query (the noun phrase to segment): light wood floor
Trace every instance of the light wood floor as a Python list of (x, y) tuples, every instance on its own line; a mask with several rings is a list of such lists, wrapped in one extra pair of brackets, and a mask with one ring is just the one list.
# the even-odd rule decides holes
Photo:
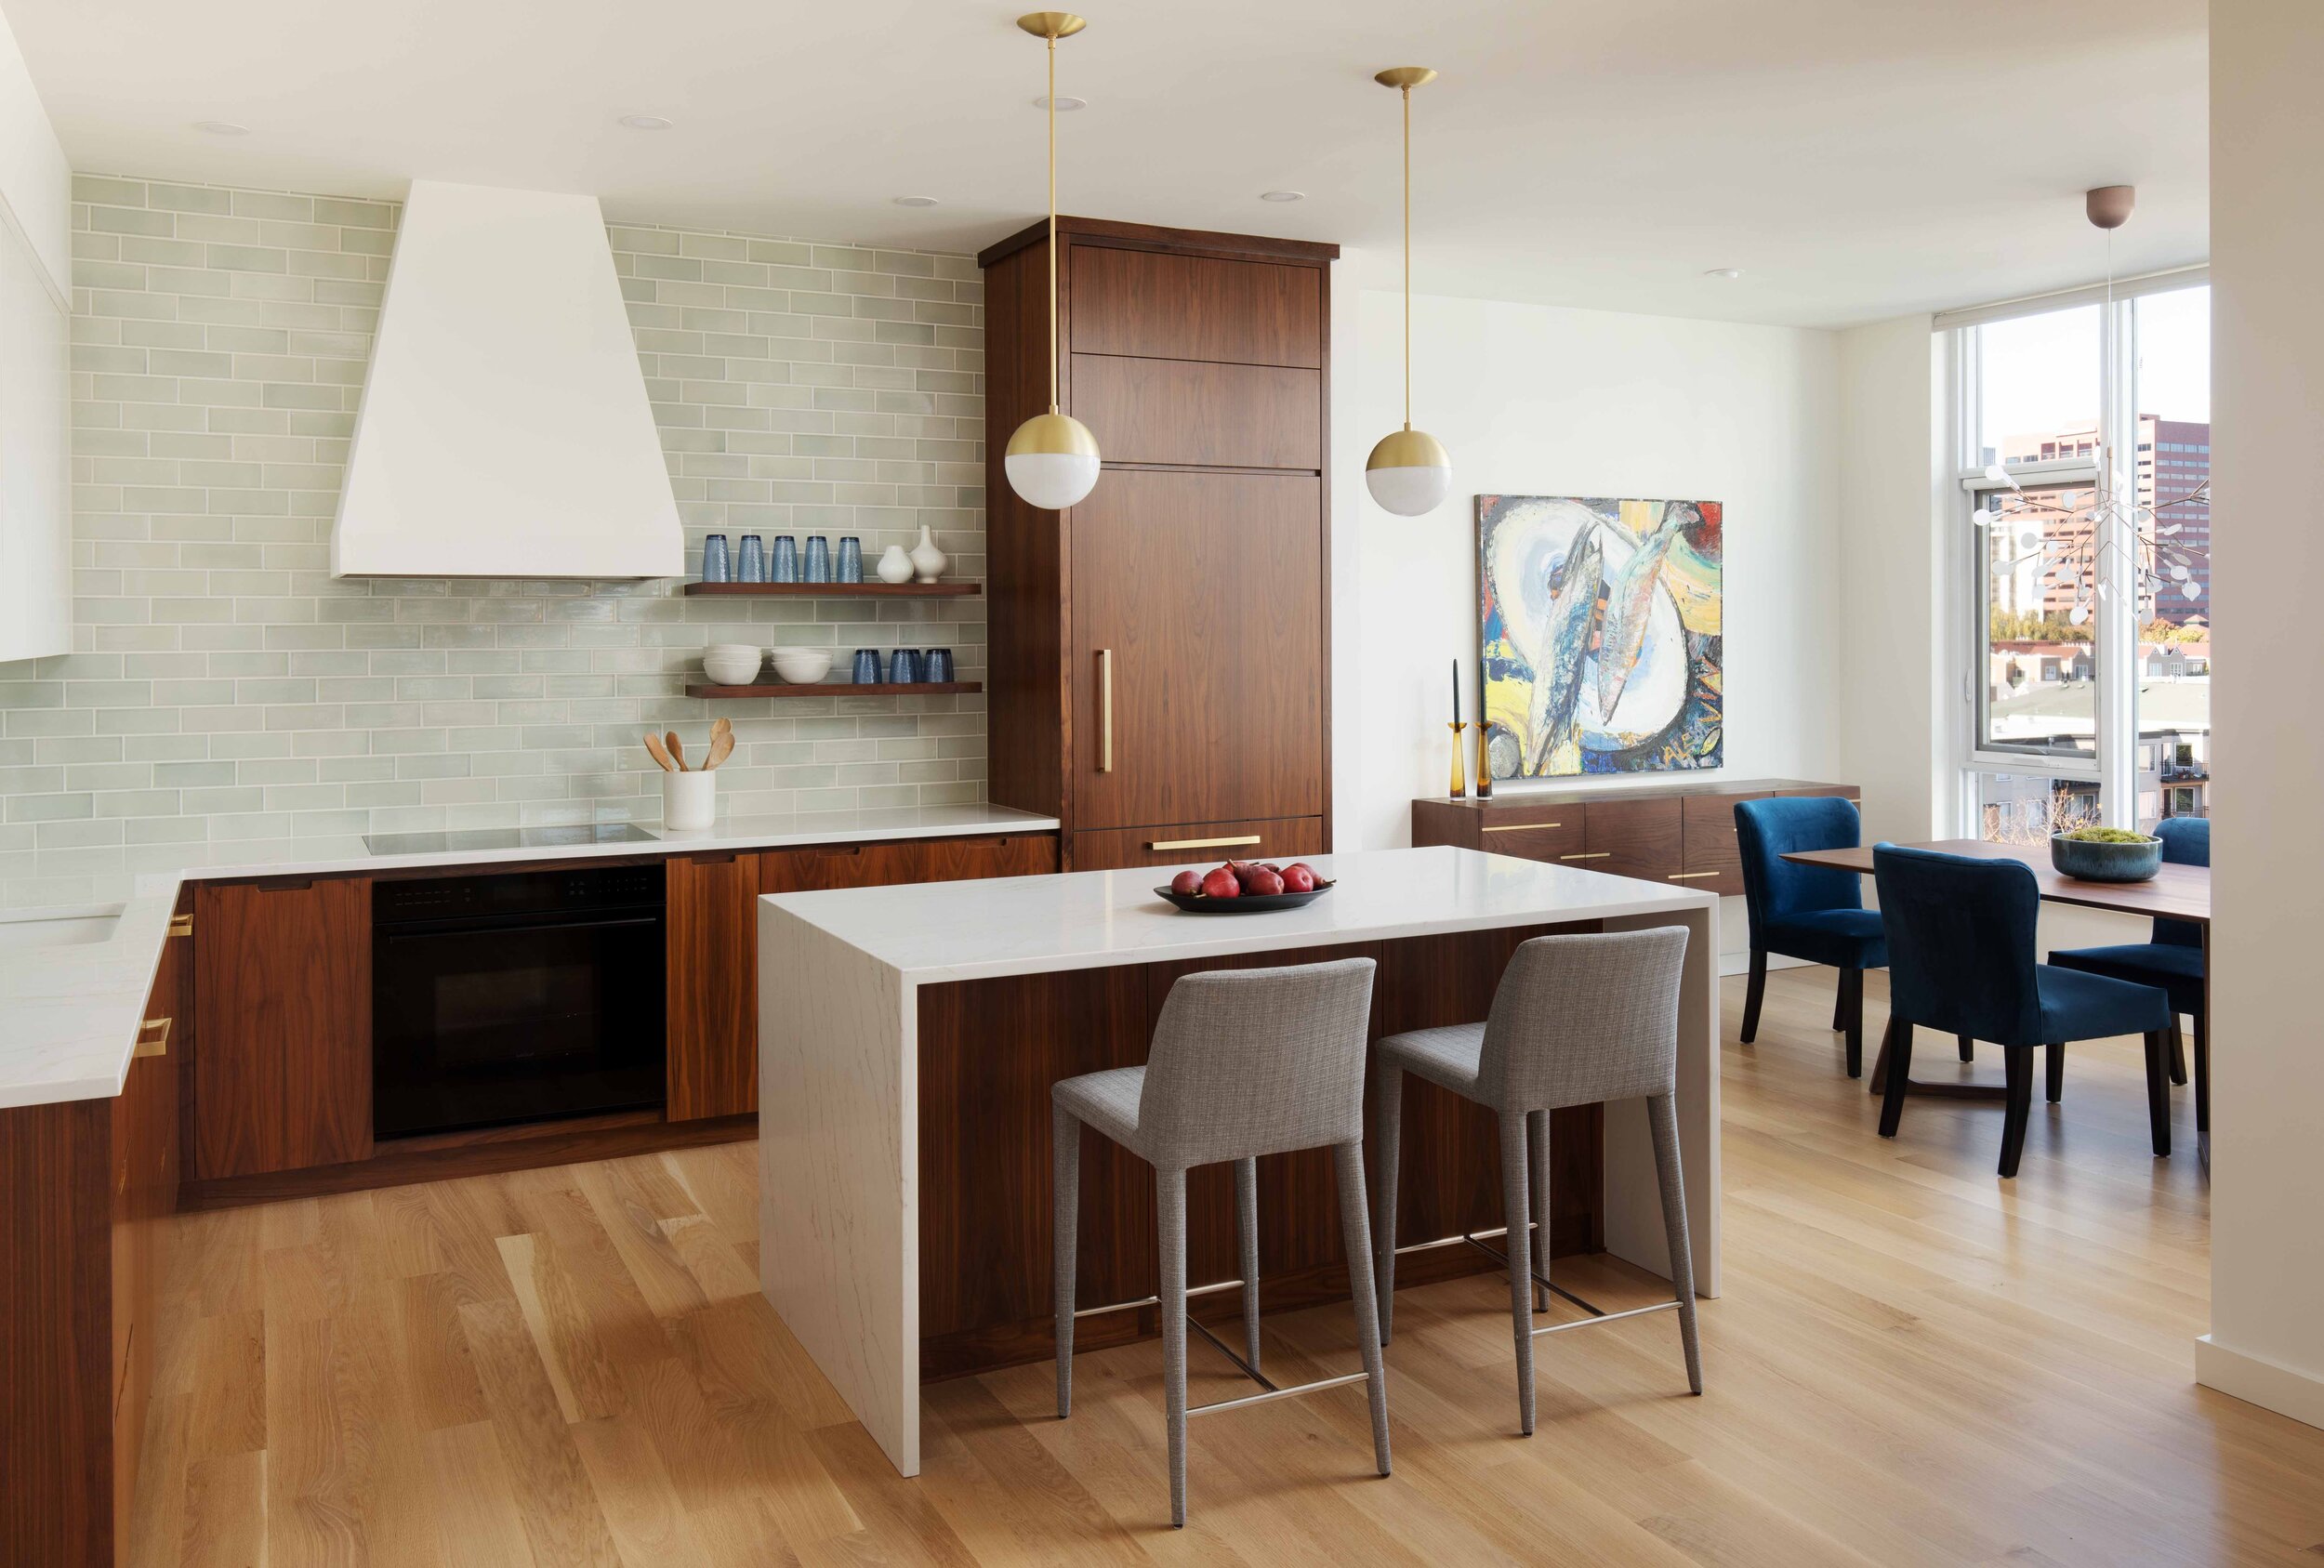
[[(1916, 1100), (1895, 1143), (1874, 1137), (1875, 1102), (1839, 1073), (1829, 970), (1774, 975), (1760, 1044), (1735, 1045), (1740, 982), (1727, 984), (1724, 1085), (1725, 1296), (1702, 1309), (1708, 1394), (1688, 1398), (1670, 1314), (1541, 1340), (1539, 1433), (1518, 1438), (1503, 1284), (1486, 1275), (1402, 1293), (1389, 1358), (1396, 1474), (1373, 1477), (1360, 1387), (1196, 1420), (1189, 1530), (1168, 1529), (1157, 1348), (1147, 1344), (1082, 1357), (1076, 1417), (1056, 1422), (1046, 1364), (930, 1389), (924, 1477), (900, 1480), (756, 1294), (752, 1144), (205, 1215), (185, 1222), (133, 1539), (142, 1568), (368, 1563), (410, 1568), (1011, 1562), (1864, 1564), (2317, 1562), (2324, 1552), (2324, 1434), (2193, 1386), (2190, 1340), (2207, 1326), (2206, 1201), (2182, 1090), (2176, 1158), (2150, 1159), (2135, 1053), (2126, 1042), (2077, 1051), (2063, 1108), (2038, 1108), (2018, 1179), (1996, 1179), (2000, 1107)], [(1345, 1308), (1269, 1319), (1269, 1369), (1281, 1377), (1355, 1364)], [(1651, 1298), (1630, 1270), (1576, 1259), (1565, 1280), (1615, 1304)], [(1197, 1341), (1198, 1401), (1237, 1387)]]

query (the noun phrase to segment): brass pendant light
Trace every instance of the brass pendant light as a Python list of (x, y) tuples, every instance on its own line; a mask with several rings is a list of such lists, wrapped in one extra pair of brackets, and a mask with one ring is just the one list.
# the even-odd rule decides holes
[(1057, 244), (1055, 50), (1058, 39), (1078, 33), (1087, 25), (1084, 18), (1066, 12), (1036, 12), (1020, 17), (1016, 23), (1024, 32), (1046, 40), (1049, 66), (1048, 122), (1049, 131), (1049, 354), (1050, 397), (1048, 412), (1026, 420), (1012, 433), (1005, 452), (1004, 468), (1010, 488), (1028, 504), (1045, 509), (1061, 509), (1076, 504), (1088, 495), (1099, 478), (1101, 456), (1095, 438), (1084, 425), (1060, 411), (1057, 397)]
[(1413, 88), (1434, 80), (1438, 72), (1427, 67), (1406, 66), (1381, 71), (1374, 80), (1400, 91), (1403, 104), (1404, 185), (1404, 311), (1405, 421), (1403, 428), (1383, 438), (1372, 450), (1367, 463), (1367, 485), (1374, 500), (1387, 511), (1401, 516), (1420, 516), (1435, 508), (1450, 492), (1452, 474), (1449, 455), (1440, 441), (1411, 425), (1411, 226), (1410, 95)]

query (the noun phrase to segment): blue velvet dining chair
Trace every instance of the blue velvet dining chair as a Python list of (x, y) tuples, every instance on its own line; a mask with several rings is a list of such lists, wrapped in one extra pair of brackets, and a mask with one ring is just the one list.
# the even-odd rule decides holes
[[(2178, 1014), (2194, 1019), (2194, 1068), (2198, 1128), (2208, 1131), (2208, 1016), (2205, 957), (2201, 928), (2188, 922), (2157, 918), (2148, 942), (2053, 951), (2048, 961), (2053, 965), (2163, 989), (2170, 997), (2174, 1065), (2180, 1059)], [(2162, 820), (2154, 830), (2162, 840), (2162, 859), (2169, 863), (2210, 866), (2209, 824), (2207, 819), (2181, 817)], [(2173, 1080), (2185, 1082), (2185, 1069), (2176, 1069)]]
[(1860, 842), (1860, 817), (1854, 802), (1833, 797), (1793, 797), (1740, 801), (1734, 809), (1749, 925), (1750, 971), (1740, 1038), (1746, 1045), (1754, 1042), (1763, 996), (1768, 955), (1774, 953), (1837, 968), (1839, 979), (1833, 1028), (1845, 1031), (1847, 1069), (1850, 1077), (1861, 1076), (1863, 970), (1885, 967), (1888, 957), (1880, 915), (1862, 906), (1861, 876), (1854, 872), (1787, 862), (1783, 855), (1802, 850), (1856, 848)]
[(1922, 1025), (2000, 1046), (2006, 1061), (2005, 1117), (1998, 1173), (2011, 1179), (2017, 1173), (2030, 1109), (2035, 1047), (2046, 1046), (2056, 1061), (2068, 1042), (2135, 1034), (2144, 1036), (2152, 1147), (2157, 1157), (2170, 1154), (2168, 1066), (2169, 998), (2159, 988), (2036, 962), (2036, 926), (2040, 895), (2032, 871), (2015, 860), (1992, 860), (1881, 844), (1874, 846), (1875, 876), (1889, 952), (1891, 1012), (1878, 1073), (1883, 1079), (1880, 1136), (1895, 1138), (1908, 1091), (1914, 1029)]

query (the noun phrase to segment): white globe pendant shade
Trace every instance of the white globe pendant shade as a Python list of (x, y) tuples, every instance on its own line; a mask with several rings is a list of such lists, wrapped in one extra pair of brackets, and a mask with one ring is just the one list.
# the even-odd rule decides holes
[(1367, 464), (1367, 485), (1375, 502), (1391, 514), (1408, 517), (1419, 516), (1433, 510), (1448, 496), (1453, 473), (1447, 451), (1433, 436), (1407, 427), (1382, 439), (1372, 451)]
[(1078, 421), (1053, 410), (1024, 421), (1011, 436), (1005, 454), (1004, 468), (1011, 490), (1029, 505), (1045, 509), (1062, 509), (1077, 504), (1092, 491), (1100, 474), (1101, 455), (1093, 434)]

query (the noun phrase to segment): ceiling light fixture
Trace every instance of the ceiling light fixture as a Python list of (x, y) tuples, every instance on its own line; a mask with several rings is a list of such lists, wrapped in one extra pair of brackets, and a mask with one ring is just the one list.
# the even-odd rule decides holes
[(668, 118), (657, 115), (640, 113), (622, 114), (617, 123), (627, 128), (642, 131), (661, 131), (672, 128), (675, 123)]
[(1403, 428), (1380, 441), (1367, 457), (1366, 481), (1372, 497), (1384, 509), (1398, 516), (1419, 516), (1434, 509), (1448, 494), (1452, 475), (1449, 455), (1435, 438), (1411, 426), (1410, 272), (1411, 230), (1410, 208), (1410, 91), (1433, 80), (1437, 73), (1431, 68), (1409, 66), (1382, 71), (1374, 77), (1378, 83), (1400, 90), (1404, 114), (1404, 298), (1405, 421)]
[[(1058, 97), (1050, 96), (1037, 97), (1030, 101), (1032, 106), (1044, 111), (1053, 109), (1058, 112), (1072, 112), (1081, 111), (1088, 106), (1088, 99), (1073, 96)], [(1034, 13), (1037, 16), (1062, 15), (1065, 13)]]
[(1282, 204), (1294, 203), (1304, 199), (1304, 192), (1294, 191), (1277, 190), (1261, 192), (1259, 199), (1265, 202)]
[(1715, 268), (1706, 271), (1703, 276), (1726, 281), (1739, 280), (1744, 274), (1743, 270), (1736, 268)]
[(893, 204), (910, 208), (929, 208), (940, 204), (938, 198), (923, 195), (900, 195), (892, 198)]
[(192, 128), (206, 134), (224, 137), (237, 137), (248, 134), (248, 127), (241, 124), (217, 120), (195, 122)]
[(1056, 113), (1063, 106), (1054, 95), (1056, 41), (1084, 30), (1086, 20), (1066, 12), (1036, 12), (1018, 18), (1019, 28), (1046, 41), (1049, 74), (1048, 114), (1049, 142), (1049, 354), (1050, 396), (1048, 412), (1027, 419), (1012, 433), (1005, 452), (1004, 470), (1011, 490), (1032, 507), (1053, 510), (1071, 507), (1089, 495), (1099, 477), (1102, 456), (1095, 438), (1084, 425), (1060, 411), (1057, 397), (1057, 283)]

